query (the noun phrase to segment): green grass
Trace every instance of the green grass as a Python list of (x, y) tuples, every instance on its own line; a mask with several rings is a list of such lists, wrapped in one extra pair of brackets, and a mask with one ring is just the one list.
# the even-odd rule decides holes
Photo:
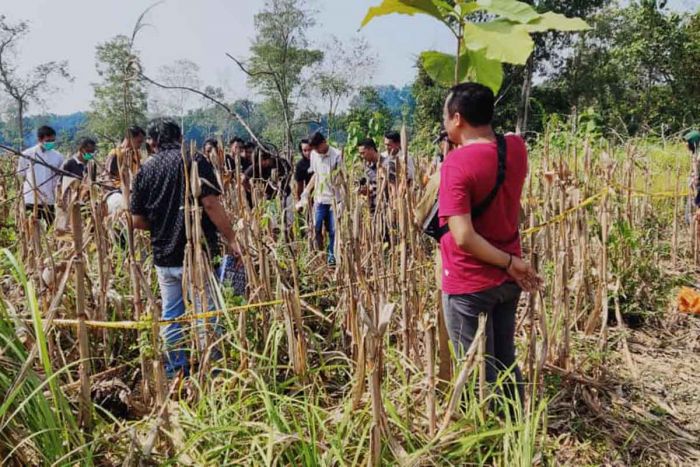
[(0, 464), (5, 464), (11, 459), (22, 459), (33, 463), (67, 465), (72, 464), (80, 455), (83, 465), (92, 465), (90, 449), (86, 444), (85, 439), (77, 424), (73, 409), (59, 386), (60, 375), (72, 369), (70, 366), (54, 372), (35, 292), (32, 283), (28, 281), (23, 268), (9, 251), (3, 250), (6, 264), (10, 264), (16, 281), (23, 289), (27, 307), (31, 312), (35, 341), (42, 373), (30, 365), (25, 373), (21, 372), (22, 365), (28, 360), (29, 353), (16, 334), (4, 300), (0, 302), (0, 382), (0, 393), (3, 402), (0, 406), (0, 453), (2, 457)]

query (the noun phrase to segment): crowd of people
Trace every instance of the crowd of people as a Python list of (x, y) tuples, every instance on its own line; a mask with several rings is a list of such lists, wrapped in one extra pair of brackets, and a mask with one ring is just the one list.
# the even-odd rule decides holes
[[(495, 102), (492, 90), (476, 83), (462, 83), (450, 89), (445, 99), (442, 135), (437, 140), (445, 156), (435, 160), (434, 192), (424, 186), (427, 180), (417, 180), (415, 161), (402, 150), (401, 136), (396, 132), (385, 133), (382, 152), (378, 142), (366, 137), (356, 147), (364, 165), (362, 177), (350, 186), (343, 178), (344, 163), (343, 152), (318, 131), (299, 142), (296, 163), (278, 155), (272, 147), (234, 137), (224, 149), (216, 139), (205, 140), (202, 151), (193, 154), (183, 151), (182, 129), (174, 122), (166, 119), (153, 120), (146, 131), (132, 126), (122, 144), (107, 156), (103, 170), (96, 168), (97, 141), (90, 138), (79, 139), (74, 156), (66, 160), (56, 149), (56, 132), (48, 127), (38, 128), (38, 144), (24, 152), (18, 168), (23, 180), (23, 197), (26, 210), (51, 225), (62, 177), (93, 183), (98, 173), (116, 193), (127, 183), (131, 188), (130, 210), (134, 228), (148, 231), (161, 295), (163, 319), (172, 321), (185, 313), (183, 290), (183, 265), (186, 241), (185, 222), (185, 172), (195, 163), (202, 184), (197, 193), (199, 205), (203, 208), (202, 229), (210, 259), (219, 255), (221, 245), (235, 261), (242, 253), (231, 216), (225, 207), (223, 183), (232, 183), (245, 192), (245, 203), (251, 208), (264, 201), (279, 200), (288, 233), (298, 213), (306, 208), (316, 244), (331, 268), (338, 261), (335, 245), (337, 221), (348, 185), (367, 197), (367, 206), (374, 214), (380, 201), (399, 185), (434, 194), (434, 227), (431, 234), (437, 241), (443, 320), (457, 356), (463, 356), (475, 338), (481, 314), (486, 316), (487, 381), (494, 382), (503, 371), (512, 371), (513, 381), (503, 387), (507, 397), (522, 400), (522, 380), (516, 361), (514, 337), (517, 307), (522, 291), (536, 291), (542, 284), (535, 270), (523, 260), (519, 233), (521, 197), (528, 169), (526, 142), (516, 134), (499, 135), (492, 126)], [(186, 338), (180, 324), (173, 324), (165, 329), (166, 371), (169, 377), (188, 370), (187, 352), (179, 344)], [(696, 152), (700, 142), (700, 133), (694, 132), (687, 137), (690, 150)], [(141, 160), (144, 145), (150, 157)]]

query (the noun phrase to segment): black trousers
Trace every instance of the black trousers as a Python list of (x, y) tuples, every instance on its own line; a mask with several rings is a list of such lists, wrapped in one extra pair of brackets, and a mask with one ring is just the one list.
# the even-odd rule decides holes
[[(55, 205), (49, 205), (41, 204), (37, 206), (38, 218), (40, 220), (44, 220), (48, 225), (52, 225), (55, 219)], [(32, 214), (34, 210), (34, 204), (26, 204), (25, 206), (28, 214)]]
[(523, 404), (522, 375), (516, 363), (514, 336), (516, 321), (516, 312), (521, 290), (519, 286), (511, 281), (497, 287), (476, 293), (460, 295), (443, 294), (443, 308), (447, 330), (458, 357), (463, 356), (472, 344), (478, 327), (479, 315), (484, 313), (487, 317), (486, 332), (486, 380), (491, 383), (495, 382), (501, 372), (512, 369), (512, 375), (504, 381), (503, 390), (506, 397), (514, 399), (517, 391), (520, 403)]

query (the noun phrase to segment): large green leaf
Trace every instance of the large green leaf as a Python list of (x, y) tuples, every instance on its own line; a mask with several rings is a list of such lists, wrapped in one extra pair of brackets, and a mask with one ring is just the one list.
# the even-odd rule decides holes
[[(468, 51), (460, 57), (458, 77), (458, 82), (462, 82), (468, 79), (475, 81), (491, 88), (495, 94), (499, 90), (503, 80), (503, 69), (500, 61), (487, 59), (483, 51)], [(455, 56), (436, 51), (428, 51), (421, 54), (421, 60), (426, 73), (435, 81), (444, 86), (451, 87), (454, 83)]]
[(477, 0), (477, 5), (488, 12), (519, 23), (528, 23), (534, 20), (540, 16), (534, 8), (526, 3), (514, 0)]
[(467, 49), (474, 51), (483, 51), (486, 58), (503, 62), (515, 64), (525, 64), (534, 47), (534, 43), (524, 25), (515, 23), (502, 19), (498, 19), (485, 23), (466, 23), (464, 29), (464, 43)]
[(552, 12), (547, 12), (542, 14), (524, 26), (529, 32), (544, 32), (548, 30), (569, 31), (580, 31), (590, 29), (590, 27), (582, 18), (571, 18), (564, 15)]
[[(420, 54), (420, 58), (426, 73), (435, 81), (444, 86), (449, 87), (454, 84), (455, 74), (455, 55), (447, 54), (436, 51), (427, 51)], [(458, 77), (460, 82), (466, 77), (469, 66), (469, 57), (463, 54), (460, 58)]]
[(492, 89), (495, 95), (499, 90), (504, 79), (503, 67), (501, 62), (497, 60), (492, 60), (486, 57), (484, 51), (467, 51), (469, 66), (469, 74), (475, 81)]
[(472, 0), (461, 0), (456, 2), (453, 10), (459, 18), (464, 18), (475, 11), (479, 10), (479, 6), (476, 1)]
[(365, 17), (362, 22), (361, 27), (363, 27), (376, 17), (392, 14), (404, 14), (408, 15), (425, 14), (432, 16), (439, 20), (443, 21), (444, 16), (439, 7), (431, 0), (384, 0), (381, 4), (377, 6), (369, 8)]

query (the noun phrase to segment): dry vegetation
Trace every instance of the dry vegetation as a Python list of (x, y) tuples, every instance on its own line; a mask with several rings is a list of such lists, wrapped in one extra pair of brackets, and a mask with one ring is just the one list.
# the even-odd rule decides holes
[[(226, 351), (218, 362), (193, 338), (193, 376), (186, 380), (165, 381), (160, 364), (158, 295), (147, 236), (130, 233), (128, 214), (107, 218), (100, 188), (93, 186), (85, 206), (72, 205), (73, 224), (66, 234), (44, 230), (21, 211), (11, 189), (1, 191), (3, 256), (0, 337), (0, 460), (8, 465), (93, 463), (98, 465), (181, 464), (204, 465), (245, 464), (339, 465), (354, 464), (493, 464), (497, 465), (598, 464), (689, 464), (700, 462), (697, 414), (697, 320), (677, 313), (671, 303), (676, 285), (693, 283), (698, 245), (686, 215), (686, 176), (690, 169), (682, 148), (661, 142), (629, 141), (622, 145), (576, 135), (564, 128), (543, 135), (532, 149), (530, 176), (523, 205), (523, 243), (528, 256), (546, 279), (543, 292), (523, 298), (517, 329), (520, 361), (528, 382), (526, 409), (503, 413), (497, 390), (481, 382), (482, 346), (478, 345), (452, 370), (446, 338), (438, 326), (439, 294), (435, 286), (431, 244), (413, 225), (410, 216), (421, 191), (402, 182), (371, 218), (364, 199), (354, 193), (353, 178), (360, 164), (349, 159), (344, 175), (347, 190), (337, 230), (337, 268), (327, 268), (323, 254), (312, 249), (304, 218), (299, 218), (291, 238), (283, 228), (279, 204), (261, 201), (252, 212), (244, 207), (242, 190), (223, 175), (227, 207), (237, 223), (249, 288), (247, 298), (219, 290), (223, 336), (208, 338)], [(190, 297), (201, 297), (207, 283), (215, 283), (199, 241), (200, 207), (187, 205), (190, 240), (186, 263)], [(127, 247), (120, 246), (120, 232), (128, 232)]]

